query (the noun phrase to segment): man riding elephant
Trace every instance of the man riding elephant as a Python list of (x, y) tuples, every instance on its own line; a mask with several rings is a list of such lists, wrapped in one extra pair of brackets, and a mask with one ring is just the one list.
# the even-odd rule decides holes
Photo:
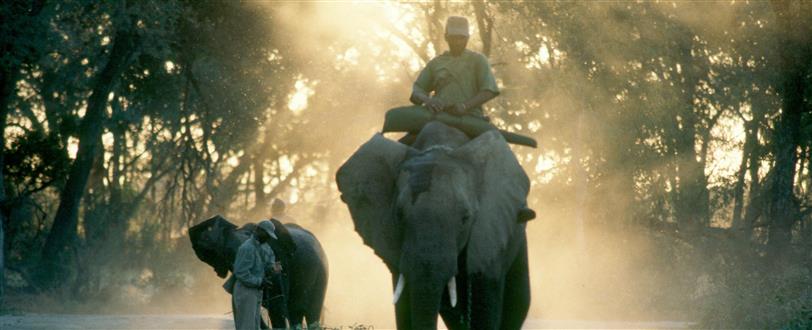
[[(424, 107), (432, 112), (430, 120), (438, 120), (463, 131), (472, 139), (487, 130), (494, 129), (483, 112), (482, 105), (500, 94), (491, 66), (484, 55), (466, 48), (470, 37), (468, 20), (464, 17), (451, 16), (447, 20), (445, 37), (449, 50), (429, 61), (414, 82), (410, 100), (414, 105)], [(525, 205), (518, 211), (517, 219), (522, 222), (534, 219), (537, 214)], [(501, 131), (507, 141), (534, 146), (535, 142), (530, 139), (529, 143), (521, 143), (528, 138)], [(408, 145), (413, 144), (422, 125), (417, 129), (411, 131), (398, 141)], [(421, 109), (397, 108), (390, 111), (387, 116), (397, 117), (398, 113), (410, 112), (414, 113)], [(450, 114), (452, 119), (444, 120), (436, 115), (442, 112)], [(407, 122), (408, 115), (401, 118)], [(383, 130), (387, 132), (387, 123)], [(388, 118), (388, 121), (398, 120)]]
[(336, 181), (342, 200), (347, 204), (356, 230), (364, 242), (380, 257), (392, 274), (393, 299), (397, 329), (436, 329), (439, 314), (449, 329), (520, 329), (529, 308), (530, 288), (527, 252), (526, 224), (515, 219), (527, 196), (531, 183), (503, 137), (492, 129), (472, 139), (457, 129), (434, 120), (424, 126), (412, 147), (376, 134), (356, 151), (337, 171)]
[(449, 50), (429, 61), (414, 83), (410, 101), (416, 105), (422, 105), (434, 112), (446, 111), (456, 115), (462, 115), (466, 114), (485, 118), (481, 106), (486, 102), (499, 95), (499, 90), (489, 62), (484, 55), (466, 48), (469, 38), (469, 30), (467, 18), (452, 15), (447, 21), (445, 39), (448, 44)]

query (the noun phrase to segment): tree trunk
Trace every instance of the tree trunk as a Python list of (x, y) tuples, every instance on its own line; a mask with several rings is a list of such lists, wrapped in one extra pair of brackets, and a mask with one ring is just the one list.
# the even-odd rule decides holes
[[(752, 155), (755, 151), (754, 145), (758, 143), (757, 138), (758, 121), (754, 118), (745, 122), (745, 142), (742, 151), (742, 158), (737, 176), (737, 181), (734, 190), (734, 208), (731, 228), (735, 231), (735, 235), (742, 237), (750, 237), (741, 235), (745, 232), (745, 225), (743, 217), (744, 201), (744, 189), (748, 167), (748, 162), (750, 167), (757, 166), (754, 162)], [(751, 177), (751, 187), (754, 184)], [(749, 233), (749, 229), (746, 231)]]
[(45, 244), (42, 255), (42, 261), (48, 278), (43, 278), (45, 284), (50, 284), (51, 280), (59, 278), (66, 265), (66, 252), (70, 250), (77, 237), (77, 229), (79, 205), (83, 196), (103, 128), (103, 123), (108, 97), (119, 77), (128, 64), (134, 52), (133, 42), (134, 37), (127, 32), (119, 31), (115, 36), (113, 45), (108, 62), (96, 78), (92, 94), (88, 100), (87, 110), (80, 127), (80, 140), (77, 155), (70, 169), (66, 184), (60, 195), (60, 201), (52, 227)]
[(0, 110), (0, 307), (3, 303), (5, 283), (4, 278), (5, 262), (5, 234), (4, 225), (6, 221), (6, 205), (5, 186), (3, 172), (4, 167), (5, 135), (4, 133), (6, 125), (7, 113), (8, 111), (6, 89), (7, 88), (6, 75), (4, 75), (0, 84), (1, 93), (0, 100), (2, 107)]
[(782, 101), (782, 110), (776, 123), (772, 144), (772, 148), (775, 159), (775, 164), (772, 170), (769, 198), (766, 211), (770, 219), (768, 241), (771, 251), (778, 255), (783, 255), (784, 250), (789, 246), (792, 238), (792, 228), (800, 215), (799, 205), (794, 193), (794, 181), (798, 159), (798, 147), (800, 143), (800, 135), (801, 115), (805, 108), (804, 97), (806, 90), (805, 80), (811, 58), (810, 45), (809, 26), (812, 22), (807, 14), (812, 13), (812, 5), (803, 1), (776, 1), (771, 2), (779, 29), (779, 48), (781, 80), (779, 91)]
[(446, 11), (441, 1), (439, 0), (435, 0), (432, 4), (426, 3), (424, 8), (425, 12), (424, 11), (428, 27), (428, 38), (432, 44), (435, 52), (435, 56), (440, 54), (443, 48), (444, 32), (446, 15)]
[(802, 76), (798, 75), (794, 77), (789, 77), (784, 84), (783, 109), (775, 129), (773, 144), (773, 153), (775, 157), (775, 164), (772, 170), (769, 195), (767, 212), (770, 222), (769, 229), (769, 245), (776, 250), (782, 250), (791, 242), (791, 231), (793, 226), (798, 219), (799, 213), (799, 207), (794, 192), (794, 181), (798, 157), (797, 150), (799, 139), (801, 114), (799, 110), (803, 97)]
[[(0, 17), (0, 21), (6, 24), (0, 24), (4, 29), (0, 30), (3, 43), (0, 43), (0, 52), (11, 55), (11, 60), (2, 61), (9, 66), (0, 66), (0, 307), (3, 303), (5, 283), (4, 279), (5, 261), (5, 228), (7, 205), (6, 206), (5, 183), (3, 173), (4, 168), (5, 134), (6, 122), (11, 102), (16, 92), (16, 83), (19, 79), (21, 64), (31, 62), (36, 55), (35, 49), (28, 55), (13, 53), (16, 39), (32, 37), (28, 35), (20, 35), (17, 27), (32, 24), (37, 16), (41, 13), (45, 4), (45, 0), (37, 0), (33, 1), (6, 1), (1, 6), (8, 6), (2, 12), (6, 13), (9, 17)], [(20, 61), (15, 64), (15, 60)]]
[[(109, 202), (107, 206), (109, 210), (109, 223), (105, 232), (105, 241), (110, 242), (120, 242), (124, 240), (127, 229), (127, 221), (130, 220), (122, 217), (125, 210), (130, 207), (129, 201), (123, 199), (123, 188), (120, 179), (127, 174), (121, 172), (121, 159), (126, 151), (126, 128), (125, 124), (113, 123), (112, 130), (114, 140), (110, 167), (112, 168), (109, 186), (110, 192)], [(114, 111), (121, 111), (121, 105), (117, 104), (114, 108)]]
[(675, 139), (675, 147), (678, 184), (676, 210), (677, 221), (683, 228), (695, 230), (709, 224), (709, 195), (706, 184), (707, 179), (704, 172), (704, 166), (698, 159), (696, 148), (696, 131), (697, 119), (694, 110), (694, 101), (695, 95), (694, 90), (698, 80), (698, 75), (691, 52), (692, 44), (692, 35), (686, 35), (682, 41), (681, 54), (681, 61), (685, 72), (682, 95), (682, 107), (678, 112), (681, 122), (674, 118), (673, 123), (676, 134)]
[(757, 94), (751, 99), (752, 105), (753, 116), (752, 120), (748, 121), (746, 129), (748, 135), (745, 136), (751, 140), (744, 142), (750, 146), (749, 154), (743, 155), (748, 157), (748, 173), (750, 184), (747, 194), (748, 198), (744, 212), (743, 231), (740, 236), (747, 240), (752, 239), (753, 229), (756, 221), (763, 213), (762, 183), (759, 174), (763, 149), (759, 142), (760, 127), (769, 106), (765, 99), (765, 94)]
[[(111, 210), (107, 208), (106, 194), (108, 191), (105, 186), (104, 182), (107, 170), (104, 163), (104, 152), (103, 148), (97, 148), (88, 178), (85, 190), (86, 194), (84, 195), (79, 208), (84, 210), (83, 217), (84, 239), (84, 243), (92, 248), (97, 248), (96, 244), (104, 238), (107, 230), (106, 221), (109, 219)], [(97, 140), (97, 145), (102, 145), (101, 137)]]
[(255, 204), (254, 211), (261, 217), (267, 217), (269, 213), (267, 206), (266, 196), (264, 192), (264, 173), (265, 169), (264, 164), (265, 160), (261, 152), (254, 157), (253, 173), (254, 177), (254, 184)]
[[(812, 145), (810, 145), (806, 161), (807, 167), (806, 188), (806, 192), (807, 196), (812, 196)], [(807, 206), (806, 213), (806, 218), (801, 220), (805, 223), (806, 227), (804, 231), (804, 242), (808, 244), (812, 242), (812, 214), (810, 214), (810, 206)], [(812, 144), (812, 141), (808, 141), (806, 142)], [(808, 105), (808, 107), (812, 108), (812, 105)], [(809, 110), (812, 112), (812, 109)]]
[(17, 78), (19, 69), (15, 67), (9, 68), (0, 68), (0, 98), (0, 305), (2, 305), (4, 294), (5, 280), (4, 282), (5, 253), (5, 229), (4, 225), (6, 221), (6, 205), (5, 186), (3, 173), (4, 167), (5, 139), (5, 132), (7, 116), (9, 110), (12, 97), (16, 89), (14, 88)]
[(240, 157), (238, 165), (221, 181), (211, 190), (211, 198), (207, 208), (208, 213), (212, 215), (217, 214), (226, 215), (229, 210), (231, 203), (236, 199), (239, 192), (239, 180), (251, 169), (251, 155), (247, 150), (244, 155)]
[(477, 0), (472, 2), (477, 22), (478, 29), (483, 46), (482, 52), (486, 57), (490, 57), (492, 46), (492, 41), (493, 17), (489, 15), (484, 0)]
[(776, 250), (782, 250), (787, 247), (791, 240), (792, 227), (798, 219), (799, 213), (799, 207), (793, 190), (797, 161), (797, 145), (800, 129), (799, 124), (802, 113), (792, 110), (793, 103), (799, 102), (803, 96), (802, 92), (793, 96), (796, 92), (791, 91), (784, 95), (783, 105), (786, 110), (781, 115), (774, 134), (773, 149), (775, 157), (775, 164), (771, 178), (770, 191), (767, 210), (770, 222), (769, 229), (769, 245)]

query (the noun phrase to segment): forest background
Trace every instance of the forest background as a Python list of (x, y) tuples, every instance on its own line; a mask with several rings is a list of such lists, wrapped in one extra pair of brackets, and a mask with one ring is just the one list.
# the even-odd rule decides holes
[(10, 1), (0, 3), (0, 270), (0, 298), (4, 312), (130, 313), (135, 312), (227, 313), (230, 305), (213, 271), (193, 256), (187, 234), (189, 226), (218, 213), (239, 224), (267, 217), (272, 198), (287, 200), (293, 219), (318, 234), (330, 258), (331, 274), (325, 322), (392, 324), (391, 284), (384, 266), (358, 238), (334, 184), (335, 169), (381, 126), (384, 110), (407, 103), (412, 81), (426, 61), (445, 49), (443, 26), (448, 14), (469, 16), (473, 31), (470, 48), (488, 55), (503, 93), (485, 109), (497, 126), (539, 139), (539, 149), (513, 148), (533, 183), (529, 203), (540, 215), (528, 227), (533, 301), (529, 317), (553, 319), (686, 320), (707, 327), (809, 327), (812, 323), (812, 36), (812, 2), (784, 0), (765, 1), (509, 2), (505, 1), (340, 3), (250, 1)]

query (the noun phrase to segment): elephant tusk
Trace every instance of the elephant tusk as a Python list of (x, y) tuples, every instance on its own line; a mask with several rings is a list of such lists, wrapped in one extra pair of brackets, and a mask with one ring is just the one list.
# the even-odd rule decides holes
[(452, 276), (447, 285), (450, 299), (450, 303), (452, 307), (455, 307), (457, 303), (457, 288), (455, 276)]
[(403, 274), (400, 274), (396, 286), (394, 293), (393, 302), (393, 304), (397, 304), (398, 301), (403, 291), (405, 284), (405, 280)]

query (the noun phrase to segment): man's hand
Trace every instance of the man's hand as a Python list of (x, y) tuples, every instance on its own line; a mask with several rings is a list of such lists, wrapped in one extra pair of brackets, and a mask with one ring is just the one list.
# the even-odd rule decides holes
[(273, 266), (273, 271), (277, 273), (280, 273), (282, 271), (282, 267), (280, 262), (275, 262)]
[(460, 116), (460, 115), (464, 115), (467, 111), (467, 109), (464, 103), (457, 103), (450, 107), (449, 112), (452, 114)]
[(270, 276), (265, 276), (263, 279), (261, 286), (262, 289), (269, 289), (273, 286), (272, 284), (272, 280)]
[(442, 111), (446, 108), (447, 105), (442, 101), (436, 98), (430, 98), (429, 100), (425, 102), (425, 106), (431, 111), (435, 113)]

